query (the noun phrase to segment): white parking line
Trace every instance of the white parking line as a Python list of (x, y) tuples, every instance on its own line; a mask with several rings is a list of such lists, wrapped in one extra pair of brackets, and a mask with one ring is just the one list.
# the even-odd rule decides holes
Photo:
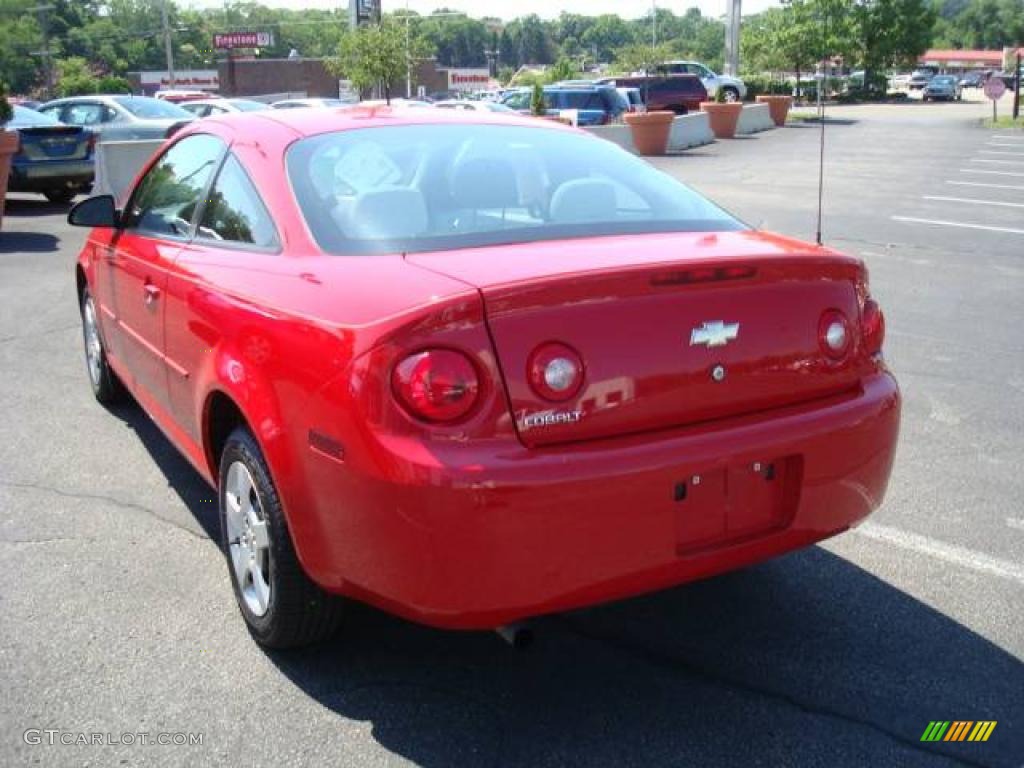
[(1024, 229), (1007, 228), (941, 220), (935, 220), (911, 217), (893, 216), (891, 220), (909, 223), (916, 223), (961, 228), (974, 229), (1024, 235)]
[(963, 186), (1003, 189), (1024, 191), (1024, 186), (1018, 185), (1009, 185), (993, 184), (981, 182), (957, 181), (947, 180), (947, 184)]
[(1006, 151), (984, 150), (978, 150), (979, 154), (997, 155), (1006, 156), (1020, 157), (1024, 157), (1024, 152), (1010, 152)]
[(968, 569), (1018, 582), (1024, 585), (1024, 566), (963, 547), (934, 539), (918, 534), (870, 522), (866, 522), (852, 531), (868, 538), (931, 557)]
[(974, 204), (1018, 208), (1024, 208), (1024, 203), (1014, 203), (999, 201), (960, 198), (956, 197), (935, 196), (922, 196), (926, 200), (956, 202), (970, 204)]
[(995, 175), (1019, 177), (1024, 177), (1024, 173), (1011, 172), (1005, 171), (999, 171), (976, 169), (959, 169), (960, 172), (971, 173)]
[(1024, 530), (1024, 519), (1006, 518), (1006, 523), (1008, 527), (1013, 528), (1020, 530)]
[(1024, 161), (1018, 161), (998, 160), (983, 158), (971, 158), (970, 162), (1009, 165), (1024, 165)]

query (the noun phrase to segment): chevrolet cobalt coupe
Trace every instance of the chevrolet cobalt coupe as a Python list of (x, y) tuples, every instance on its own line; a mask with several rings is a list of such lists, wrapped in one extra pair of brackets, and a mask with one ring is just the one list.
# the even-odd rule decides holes
[(122, 201), (96, 196), (72, 209), (71, 223), (93, 227), (75, 269), (89, 378), (96, 398), (105, 404), (128, 390), (219, 495), (223, 547), (239, 609), (257, 642), (276, 647), (313, 643), (334, 631), (346, 598), (365, 601), (413, 620), (448, 628), (497, 628), (530, 617), (660, 589), (764, 560), (844, 531), (865, 518), (883, 499), (897, 442), (901, 396), (882, 358), (883, 319), (860, 261), (817, 246), (752, 230), (681, 184), (607, 141), (549, 121), (455, 110), (364, 109), (276, 110), (207, 118), (180, 131), (155, 155)]

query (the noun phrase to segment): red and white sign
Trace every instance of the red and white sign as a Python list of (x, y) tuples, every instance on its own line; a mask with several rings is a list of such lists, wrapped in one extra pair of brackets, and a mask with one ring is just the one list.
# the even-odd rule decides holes
[(985, 83), (983, 89), (986, 96), (993, 101), (999, 100), (1007, 90), (1006, 85), (1002, 78), (993, 75), (988, 78)]
[(229, 33), (217, 33), (213, 35), (213, 48), (218, 49), (261, 48), (274, 46), (274, 36), (272, 32), (233, 32)]
[(485, 90), (489, 87), (490, 79), (489, 71), (485, 68), (448, 69), (448, 89), (451, 91), (472, 91)]

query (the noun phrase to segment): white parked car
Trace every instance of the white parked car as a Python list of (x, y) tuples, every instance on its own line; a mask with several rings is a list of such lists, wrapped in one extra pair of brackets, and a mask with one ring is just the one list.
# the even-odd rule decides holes
[(517, 114), (516, 111), (501, 103), (490, 101), (454, 100), (435, 102), (433, 107), (444, 109), (448, 109), (489, 112), (495, 112)]
[(746, 98), (747, 88), (741, 79), (731, 76), (718, 74), (700, 62), (686, 61), (671, 61), (657, 66), (657, 72), (667, 74), (696, 74), (704, 85), (709, 97), (713, 99), (720, 88), (724, 91), (725, 101), (738, 101)]
[(347, 103), (335, 98), (300, 98), (283, 100), (272, 103), (271, 108), (276, 109), (313, 108), (324, 108), (346, 106)]
[(179, 105), (185, 110), (200, 118), (228, 113), (247, 112), (265, 110), (271, 107), (267, 104), (251, 100), (236, 98), (228, 99), (208, 99), (185, 102)]

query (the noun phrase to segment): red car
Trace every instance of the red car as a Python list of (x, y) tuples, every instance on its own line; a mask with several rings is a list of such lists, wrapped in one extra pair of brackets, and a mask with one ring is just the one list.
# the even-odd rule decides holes
[(74, 207), (70, 222), (93, 227), (76, 267), (89, 375), (95, 395), (106, 404), (127, 389), (219, 494), (223, 547), (242, 614), (257, 642), (272, 646), (302, 645), (334, 630), (346, 596), (418, 621), (449, 628), (496, 628), (524, 618), (647, 592), (744, 566), (821, 540), (861, 522), (883, 499), (897, 441), (901, 395), (882, 358), (883, 319), (860, 261), (820, 247), (752, 230), (678, 182), (604, 140), (552, 122), (478, 112), (379, 109), (271, 111), (207, 118), (176, 134), (146, 167), (120, 208), (111, 197), (94, 197)]

